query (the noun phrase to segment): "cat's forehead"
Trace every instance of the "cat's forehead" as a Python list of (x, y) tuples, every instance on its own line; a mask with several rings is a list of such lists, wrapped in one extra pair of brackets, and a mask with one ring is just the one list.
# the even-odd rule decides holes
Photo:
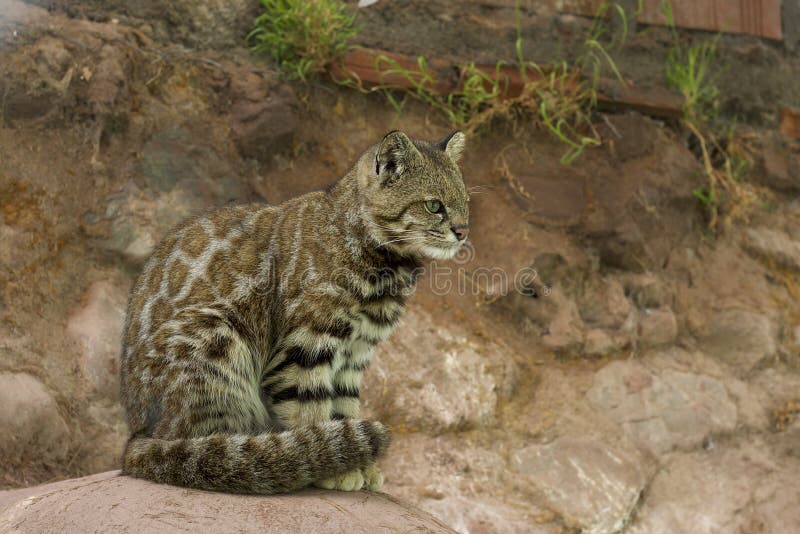
[(458, 199), (466, 195), (462, 174), (458, 166), (442, 151), (438, 150), (425, 154), (426, 164), (422, 170), (420, 177), (424, 187), (431, 189), (442, 196), (448, 197), (452, 199)]

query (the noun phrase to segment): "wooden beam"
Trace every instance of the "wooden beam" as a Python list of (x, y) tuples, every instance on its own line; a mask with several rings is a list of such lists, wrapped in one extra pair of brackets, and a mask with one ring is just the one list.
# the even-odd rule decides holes
[(800, 109), (786, 108), (781, 110), (780, 119), (780, 133), (786, 136), (800, 139)]
[[(456, 88), (458, 81), (458, 74), (449, 63), (438, 60), (433, 60), (421, 65), (418, 59), (412, 56), (382, 50), (359, 47), (352, 49), (340, 61), (329, 66), (328, 73), (333, 80), (350, 80), (361, 83), (368, 88), (378, 86), (390, 89), (407, 89), (414, 90), (422, 83), (436, 95), (447, 95)], [(404, 70), (405, 74), (398, 72)]]
[[(329, 67), (328, 74), (334, 80), (351, 80), (368, 88), (373, 87), (402, 90), (416, 90), (420, 84), (437, 96), (445, 96), (457, 90), (463, 83), (465, 74), (460, 67), (440, 60), (432, 60), (421, 63), (416, 57), (377, 49), (359, 48), (347, 53), (340, 62)], [(597, 88), (598, 108), (614, 111), (635, 110), (645, 114), (662, 118), (680, 118), (682, 114), (683, 99), (681, 95), (660, 87), (643, 87), (610, 79), (601, 79)], [(501, 98), (515, 98), (521, 94), (526, 83), (535, 82), (551, 75), (552, 69), (545, 67), (538, 71), (527, 69), (524, 79), (518, 67), (508, 65), (498, 68), (493, 65), (479, 65), (475, 67), (493, 78), (498, 73), (503, 90)], [(581, 75), (576, 69), (560, 80), (563, 90), (579, 90)]]
[[(776, 40), (782, 40), (781, 0), (671, 0), (673, 24), (677, 27), (718, 32), (750, 34)], [(664, 25), (668, 23), (663, 14), (663, 0), (643, 0), (642, 9), (636, 21), (644, 24)], [(564, 12), (594, 17), (603, 0), (564, 0), (562, 8)]]

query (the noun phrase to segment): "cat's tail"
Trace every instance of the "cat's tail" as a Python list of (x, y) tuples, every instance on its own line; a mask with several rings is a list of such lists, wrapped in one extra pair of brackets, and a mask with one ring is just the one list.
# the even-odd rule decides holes
[(233, 434), (215, 434), (203, 437), (168, 440), (144, 437), (132, 437), (125, 448), (122, 473), (162, 483), (196, 488), (241, 493), (273, 494), (296, 490), (315, 481), (331, 477), (358, 468), (366, 468), (389, 447), (389, 434), (385, 426), (378, 422), (349, 419), (342, 419), (293, 429), (278, 433), (267, 433), (255, 435)]

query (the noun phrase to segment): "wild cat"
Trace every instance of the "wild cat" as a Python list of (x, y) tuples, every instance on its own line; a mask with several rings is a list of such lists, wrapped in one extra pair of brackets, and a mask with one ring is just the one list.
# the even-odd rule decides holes
[(458, 131), (439, 142), (413, 140), (396, 130), (365, 151), (351, 170), (326, 192), (312, 192), (276, 206), (252, 205), (226, 208), (185, 222), (158, 245), (133, 287), (128, 306), (121, 358), (121, 395), (131, 432), (124, 454), (122, 473), (163, 483), (220, 491), (268, 494), (291, 491), (311, 484), (340, 490), (378, 489), (384, 480), (374, 462), (389, 446), (388, 430), (380, 423), (359, 419), (360, 382), (376, 344), (387, 338), (400, 320), (407, 297), (413, 292), (422, 261), (427, 258), (448, 259), (455, 255), (468, 235), (468, 196), (458, 164), (466, 137)]

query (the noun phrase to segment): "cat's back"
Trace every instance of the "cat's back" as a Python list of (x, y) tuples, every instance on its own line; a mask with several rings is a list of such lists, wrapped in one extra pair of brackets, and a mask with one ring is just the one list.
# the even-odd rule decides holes
[(294, 244), (300, 234), (304, 234), (321, 225), (327, 209), (324, 192), (313, 192), (289, 200), (279, 205), (251, 204), (221, 208), (186, 220), (170, 231), (158, 245), (144, 266), (131, 291), (123, 341), (123, 359), (128, 348), (149, 339), (173, 317), (182, 310), (193, 309), (219, 304), (228, 304), (246, 297), (254, 285), (270, 279), (269, 270), (277, 268), (283, 259), (297, 253)]
[(254, 231), (268, 233), (279, 211), (279, 207), (255, 204), (219, 209), (187, 219), (171, 230), (155, 248), (132, 287), (128, 306), (123, 344), (123, 359), (126, 350), (146, 340), (168, 321), (179, 309), (210, 305), (225, 298), (235, 285), (233, 270), (251, 272), (258, 259), (251, 243)]

